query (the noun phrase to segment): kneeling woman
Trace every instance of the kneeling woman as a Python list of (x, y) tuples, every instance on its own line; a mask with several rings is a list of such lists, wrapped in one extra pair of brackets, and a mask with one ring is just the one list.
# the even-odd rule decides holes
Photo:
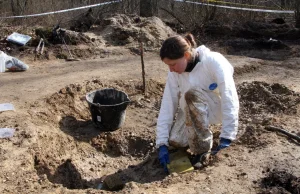
[[(229, 146), (232, 140), (236, 138), (238, 123), (239, 102), (233, 77), (234, 70), (232, 66), (224, 56), (219, 53), (211, 51), (203, 45), (195, 49), (196, 44), (192, 34), (187, 34), (185, 37), (177, 35), (169, 38), (164, 41), (160, 51), (160, 56), (162, 60), (169, 68), (169, 70), (157, 124), (157, 128), (156, 147), (159, 148), (159, 158), (160, 162), (167, 172), (166, 166), (169, 160), (168, 146), (181, 147), (189, 147), (192, 153), (196, 155), (195, 160), (192, 162), (195, 168), (201, 166), (201, 155), (211, 152), (213, 140), (213, 135), (209, 128), (209, 124), (215, 124), (222, 123), (219, 146), (213, 152), (215, 153), (220, 150)], [(175, 123), (173, 125), (174, 117), (177, 112)]]

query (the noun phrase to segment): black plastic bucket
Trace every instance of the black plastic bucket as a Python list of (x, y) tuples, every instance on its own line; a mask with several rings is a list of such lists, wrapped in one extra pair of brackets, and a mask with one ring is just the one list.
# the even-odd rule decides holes
[(127, 106), (130, 101), (127, 94), (121, 91), (115, 89), (107, 88), (109, 89), (104, 89), (91, 92), (86, 95), (86, 99), (89, 105), (90, 113), (91, 111), (92, 120), (97, 128), (104, 131), (113, 131), (121, 127), (125, 121), (126, 111)]

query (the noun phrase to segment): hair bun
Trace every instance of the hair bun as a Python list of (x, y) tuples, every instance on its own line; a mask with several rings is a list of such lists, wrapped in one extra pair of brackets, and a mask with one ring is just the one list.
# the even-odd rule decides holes
[(196, 45), (196, 43), (194, 37), (191, 33), (187, 33), (189, 34), (186, 34), (184, 38), (185, 38), (185, 39), (191, 47), (195, 47)]

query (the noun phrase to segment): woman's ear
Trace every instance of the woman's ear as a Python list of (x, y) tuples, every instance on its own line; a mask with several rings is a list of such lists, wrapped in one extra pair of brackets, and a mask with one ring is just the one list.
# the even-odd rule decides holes
[(188, 51), (187, 50), (184, 54), (184, 56), (187, 60), (188, 62), (191, 58), (191, 53)]

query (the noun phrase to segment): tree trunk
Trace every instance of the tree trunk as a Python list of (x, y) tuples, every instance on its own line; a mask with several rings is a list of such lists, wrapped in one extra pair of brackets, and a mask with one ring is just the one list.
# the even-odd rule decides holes
[(299, 0), (296, 0), (295, 3), (295, 19), (296, 23), (295, 27), (298, 28), (300, 28), (300, 4)]
[(281, 9), (285, 9), (286, 5), (286, 1), (285, 0), (281, 0)]
[(140, 16), (143, 17), (151, 17), (155, 15), (157, 11), (157, 0), (140, 0)]
[(27, 6), (27, 2), (28, 4), (27, 0), (13, 0), (9, 1), (11, 2), (11, 8), (13, 15), (20, 15), (24, 14), (24, 11), (25, 13)]

